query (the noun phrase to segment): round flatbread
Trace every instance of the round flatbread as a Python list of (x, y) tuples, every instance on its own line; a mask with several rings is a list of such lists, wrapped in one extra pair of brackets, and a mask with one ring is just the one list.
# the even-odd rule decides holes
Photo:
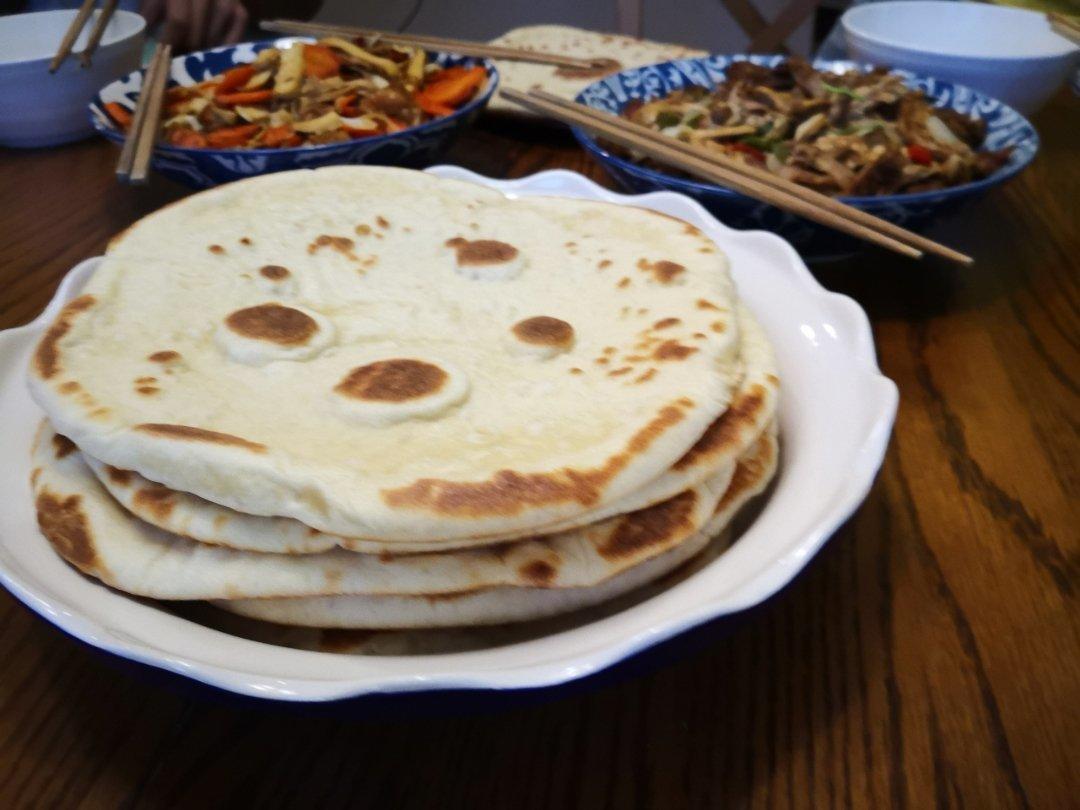
[[(176, 491), (150, 481), (131, 470), (120, 470), (88, 456), (83, 456), (104, 486), (128, 511), (159, 528), (203, 542), (245, 550), (291, 554), (321, 553), (336, 547), (367, 553), (391, 551), (400, 553), (482, 545), (512, 538), (465, 538), (457, 541), (388, 543), (362, 538), (351, 538), (315, 530), (295, 519), (248, 515), (188, 493)], [(709, 478), (730, 477), (737, 459), (754, 443), (775, 412), (778, 395), (778, 380), (772, 349), (762, 329), (744, 305), (738, 305), (738, 321), (741, 338), (740, 357), (745, 373), (729, 408), (713, 422), (698, 441), (675, 464), (654, 481), (610, 505), (538, 531), (549, 534), (646, 507), (670, 497)]]
[(81, 570), (126, 593), (158, 599), (226, 599), (338, 594), (421, 595), (456, 594), (505, 587), (576, 589), (592, 587), (667, 552), (703, 529), (728, 485), (729, 475), (708, 481), (649, 508), (559, 534), (486, 548), (400, 556), (359, 554), (338, 549), (319, 554), (293, 556), (239, 551), (204, 544), (162, 531), (129, 515), (107, 494), (71, 442), (44, 425), (34, 445), (32, 482), (39, 525), (58, 553)]
[(748, 456), (742, 461), (709, 526), (709, 531), (698, 532), (669, 550), (604, 581), (596, 587), (565, 589), (523, 588), (502, 588), (436, 597), (379, 597), (351, 596), (223, 601), (215, 603), (223, 609), (249, 617), (281, 624), (329, 628), (402, 628), (445, 627), (518, 622), (550, 616), (605, 602), (662, 576), (698, 555), (748, 500), (765, 489), (776, 470), (778, 451), (774, 430), (764, 434)]
[[(607, 60), (605, 64), (589, 70), (515, 61), (495, 60), (500, 76), (500, 88), (507, 87), (525, 92), (534, 89), (541, 89), (572, 100), (582, 89), (603, 77), (617, 71), (685, 58), (705, 56), (707, 52), (678, 45), (654, 42), (623, 35), (590, 31), (563, 25), (537, 25), (515, 28), (492, 41), (493, 45), (565, 55), (578, 58)], [(489, 105), (489, 109), (526, 115), (522, 108), (504, 100), (497, 93)]]
[(599, 509), (643, 487), (673, 465), (728, 406), (739, 377), (734, 292), (724, 257), (707, 237), (688, 224), (643, 209), (550, 197), (511, 199), (486, 188), (399, 169), (337, 167), (268, 175), (197, 194), (141, 220), (115, 242), (81, 296), (66, 306), (37, 347), (30, 374), (32, 392), (59, 431), (100, 461), (248, 514), (291, 517), (321, 531), (391, 542), (486, 537), (529, 531)]

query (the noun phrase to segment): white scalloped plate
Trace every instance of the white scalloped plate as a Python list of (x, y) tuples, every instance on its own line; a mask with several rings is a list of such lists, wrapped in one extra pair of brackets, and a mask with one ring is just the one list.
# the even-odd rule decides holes
[(63, 630), (102, 649), (243, 694), (299, 701), (330, 700), (369, 693), (450, 688), (520, 688), (550, 685), (585, 676), (700, 623), (759, 603), (788, 583), (864, 498), (882, 461), (897, 407), (897, 389), (877, 368), (870, 328), (864, 312), (850, 298), (824, 291), (786, 241), (766, 232), (731, 231), (687, 198), (667, 191), (632, 197), (611, 192), (570, 171), (548, 171), (515, 181), (494, 181), (456, 167), (430, 168), (432, 174), (480, 183), (512, 196), (553, 195), (592, 199), (653, 209), (691, 222), (713, 238), (728, 255), (741, 294), (760, 319), (776, 348), (783, 385), (781, 412), (782, 459), (779, 477), (762, 511), (732, 547), (688, 577), (653, 596), (601, 619), (520, 641), (461, 652), (416, 655), (361, 655), (311, 651), (249, 640), (198, 624), (104, 587), (76, 573), (55, 555), (36, 528), (28, 482), (30, 439), (41, 413), (28, 396), (23, 374), (32, 348), (59, 308), (78, 293), (99, 260), (89, 259), (70, 271), (46, 311), (29, 325), (0, 333), (0, 575), (0, 580), (21, 601)]

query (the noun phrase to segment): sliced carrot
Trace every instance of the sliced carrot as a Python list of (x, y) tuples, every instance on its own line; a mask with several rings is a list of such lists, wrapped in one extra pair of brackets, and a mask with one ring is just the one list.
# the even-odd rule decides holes
[(219, 104), (229, 106), (241, 104), (246, 105), (265, 103), (273, 98), (273, 90), (268, 89), (266, 90), (246, 91), (233, 93), (219, 94), (215, 97), (215, 101)]
[(427, 78), (426, 84), (437, 83), (449, 79), (458, 77), (467, 73), (470, 69), (460, 66), (452, 66), (430, 74)]
[(304, 46), (303, 52), (305, 71), (305, 75), (322, 79), (339, 75), (341, 62), (330, 47), (316, 44), (309, 44)]
[(207, 137), (208, 145), (212, 148), (227, 148), (245, 145), (260, 129), (259, 124), (249, 124), (219, 129), (209, 133)]
[[(415, 95), (416, 103), (425, 111), (432, 115), (447, 115), (456, 107), (462, 104), (472, 97), (484, 80), (486, 73), (483, 67), (474, 67), (456, 72), (452, 67), (433, 75)], [(445, 75), (450, 71), (455, 71), (444, 78), (438, 78)]]
[(206, 136), (194, 130), (187, 128), (177, 128), (170, 130), (167, 134), (167, 138), (168, 142), (174, 145), (187, 148), (204, 148), (208, 146), (208, 140)]
[(255, 68), (249, 65), (242, 65), (229, 70), (224, 73), (220, 82), (215, 89), (215, 95), (220, 95), (225, 94), (246, 84), (255, 75)]
[(350, 95), (341, 96), (334, 100), (334, 106), (336, 111), (343, 117), (351, 118), (359, 116), (360, 112), (357, 102), (357, 94), (348, 94)]
[(264, 132), (261, 141), (261, 145), (268, 148), (280, 148), (297, 146), (302, 143), (302, 138), (290, 125), (283, 125), (267, 128)]
[(132, 114), (126, 107), (116, 102), (106, 102), (105, 108), (109, 115), (124, 131), (130, 127), (132, 120)]

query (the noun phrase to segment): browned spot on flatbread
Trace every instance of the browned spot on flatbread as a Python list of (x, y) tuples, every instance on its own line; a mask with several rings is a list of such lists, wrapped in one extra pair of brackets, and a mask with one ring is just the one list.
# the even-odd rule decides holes
[(609, 538), (597, 550), (607, 560), (617, 560), (636, 556), (653, 546), (663, 546), (679, 535), (693, 530), (692, 516), (697, 497), (693, 490), (687, 490), (676, 496), (650, 507), (628, 514), (621, 519)]
[(126, 486), (131, 482), (133, 475), (132, 471), (118, 468), (111, 465), (105, 465), (105, 473), (112, 482), (120, 486)]
[(242, 245), (249, 246), (253, 244), (252, 240), (248, 237), (240, 237), (239, 241)]
[(599, 261), (597, 265), (598, 269), (602, 270), (612, 265), (612, 261), (608, 259), (604, 259)]
[(79, 448), (67, 437), (59, 434), (54, 434), (51, 439), (54, 450), (54, 454), (57, 459), (62, 459)]
[(366, 224), (361, 224), (356, 226), (354, 230), (357, 235), (366, 236), (372, 234), (372, 229), (370, 225)]
[(598, 79), (622, 69), (622, 64), (614, 59), (606, 58), (593, 60), (593, 65), (589, 67), (575, 67), (564, 65), (557, 68), (554, 72), (556, 76), (569, 79)]
[(291, 272), (285, 267), (278, 265), (264, 265), (258, 271), (263, 277), (273, 281), (279, 281), (288, 278)]
[(334, 388), (335, 392), (353, 398), (372, 401), (397, 402), (420, 398), (435, 393), (447, 382), (448, 374), (438, 365), (406, 357), (379, 361), (355, 368)]
[(328, 248), (337, 252), (349, 259), (355, 261), (357, 257), (353, 252), (354, 242), (350, 237), (320, 234), (313, 242), (309, 244), (307, 249), (309, 254), (313, 254), (323, 248)]
[(758, 442), (752, 453), (739, 459), (730, 484), (714, 510), (714, 514), (718, 514), (728, 508), (732, 502), (744, 492), (756, 486), (758, 481), (765, 475), (773, 461), (775, 450), (774, 442), (763, 436)]
[(162, 350), (150, 354), (147, 359), (152, 362), (163, 363), (170, 363), (178, 360), (182, 357), (179, 352), (172, 350)]
[(612, 377), (616, 377), (624, 375), (629, 373), (633, 371), (633, 367), (629, 366), (626, 366), (615, 369), (608, 372), (608, 376)]
[(603, 355), (611, 355), (617, 353), (617, 348), (613, 346), (605, 346), (602, 350)]
[(318, 645), (320, 650), (333, 653), (344, 653), (355, 649), (377, 635), (377, 631), (349, 629), (323, 629), (320, 634)]
[(721, 311), (721, 308), (705, 299), (698, 299), (697, 304), (698, 309), (716, 311)]
[(677, 340), (666, 340), (659, 345), (653, 352), (653, 358), (660, 361), (673, 361), (682, 360), (699, 350), (694, 347), (682, 345)]
[(323, 575), (325, 583), (328, 588), (336, 590), (340, 587), (343, 577), (343, 572), (338, 569), (324, 569)]
[(657, 321), (653, 324), (653, 328), (659, 330), (669, 328), (681, 324), (681, 319), (673, 317), (668, 317)]
[(42, 532), (61, 556), (84, 571), (93, 571), (99, 566), (88, 521), (81, 507), (81, 499), (80, 495), (59, 496), (47, 490), (43, 490), (36, 496), (35, 503), (38, 524)]
[(157, 378), (153, 376), (143, 376), (136, 378), (134, 382), (137, 384), (152, 384), (157, 382)]
[(34, 365), (38, 375), (44, 379), (50, 379), (58, 373), (60, 368), (58, 343), (71, 329), (76, 315), (85, 311), (95, 304), (96, 300), (92, 295), (87, 294), (78, 297), (65, 305), (42, 338), (35, 351), (34, 358)]
[(717, 320), (713, 322), (710, 327), (712, 331), (718, 333), (722, 333), (726, 331), (727, 326), (725, 322)]
[(225, 324), (234, 332), (246, 338), (266, 341), (285, 346), (303, 345), (319, 330), (315, 320), (305, 313), (293, 308), (274, 303), (268, 303), (235, 311), (226, 317)]
[(511, 329), (516, 338), (527, 344), (565, 348), (570, 346), (574, 337), (574, 330), (570, 323), (563, 320), (549, 316), (536, 316), (524, 319), (513, 325)]
[(594, 359), (594, 363), (601, 365), (607, 365), (610, 361), (608, 357), (602, 357), (604, 356)]
[(692, 407), (692, 401), (681, 398), (675, 402), (660, 409), (658, 413), (628, 441), (625, 450), (612, 456), (601, 467), (585, 470), (566, 468), (553, 472), (525, 473), (503, 469), (485, 481), (461, 482), (429, 478), (420, 479), (406, 486), (380, 492), (384, 502), (393, 508), (417, 510), (450, 516), (516, 515), (526, 508), (566, 502), (576, 502), (584, 506), (592, 505), (600, 498), (606, 485), (637, 456), (645, 452), (659, 436), (684, 418), (684, 408)]
[(32, 487), (36, 487), (40, 476), (42, 472), (42, 468), (36, 467), (31, 470), (30, 480)]
[(569, 370), (569, 374), (580, 375), (584, 373), (582, 369), (577, 367), (571, 367)]
[(636, 266), (641, 270), (652, 275), (657, 282), (663, 284), (669, 284), (678, 276), (686, 271), (685, 266), (668, 260), (659, 260), (651, 262), (643, 258), (638, 261)]
[(505, 263), (515, 258), (519, 252), (517, 248), (505, 242), (487, 239), (475, 240), (467, 240), (459, 236), (446, 241), (446, 246), (453, 248), (456, 252), (458, 264), (464, 266), (488, 265)]
[(158, 394), (161, 389), (155, 386), (149, 385), (136, 386), (136, 392), (144, 396), (152, 396)]
[(135, 511), (152, 515), (157, 521), (164, 521), (169, 517), (176, 505), (177, 494), (172, 490), (160, 485), (154, 485), (136, 490), (133, 501)]
[(774, 385), (779, 385), (780, 381), (778, 376), (772, 373), (768, 373), (766, 376), (767, 381)]
[(721, 453), (736, 450), (741, 432), (749, 425), (754, 424), (760, 417), (760, 412), (766, 402), (766, 391), (761, 385), (754, 385), (746, 391), (739, 394), (724, 413), (710, 424), (703, 434), (672, 467), (676, 472), (699, 464), (703, 458), (707, 461)]
[(692, 337), (696, 339), (703, 340), (707, 338), (707, 336), (703, 333), (700, 332), (696, 332), (692, 334)]
[(218, 244), (212, 244), (208, 246), (208, 251), (216, 255), (222, 255), (226, 253), (226, 251), (224, 247)]
[(380, 215), (377, 215), (375, 221), (378, 226), (383, 229), (387, 229), (390, 227), (390, 223), (387, 219)]
[(554, 580), (557, 574), (556, 568), (551, 564), (544, 560), (534, 560), (519, 567), (518, 572), (522, 580), (530, 585), (538, 587), (546, 587)]
[(688, 235), (695, 236), (701, 235), (701, 231), (695, 226), (686, 222), (684, 225), (684, 233)]
[(230, 434), (177, 424), (149, 423), (143, 423), (135, 426), (136, 430), (153, 435), (180, 440), (191, 441), (199, 441), (237, 447), (258, 453), (264, 453), (267, 449), (265, 445), (247, 440)]
[(617, 282), (616, 287), (622, 289), (623, 289), (629, 286), (632, 280), (628, 277), (623, 277)]
[(63, 394), (71, 394), (78, 391), (82, 388), (78, 382), (69, 380), (59, 385), (58, 390)]
[(633, 381), (638, 384), (646, 382), (654, 377), (657, 373), (657, 368), (648, 368)]

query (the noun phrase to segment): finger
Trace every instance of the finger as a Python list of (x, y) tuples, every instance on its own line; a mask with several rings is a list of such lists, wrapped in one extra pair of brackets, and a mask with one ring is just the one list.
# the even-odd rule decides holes
[(187, 48), (187, 41), (191, 25), (189, 0), (165, 0), (165, 22), (162, 39), (178, 48)]
[(223, 43), (235, 9), (240, 4), (232, 0), (221, 0), (211, 3), (209, 22), (207, 28), (207, 34), (208, 46), (218, 45)]
[(165, 0), (144, 0), (140, 5), (140, 13), (146, 21), (148, 31), (154, 28), (157, 24), (161, 22), (164, 16)]
[(188, 47), (193, 50), (205, 47), (207, 40), (207, 29), (210, 6), (219, 4), (210, 0), (190, 0), (191, 16), (191, 27), (188, 33)]
[(232, 43), (239, 42), (243, 37), (247, 27), (249, 19), (248, 13), (245, 7), (241, 4), (237, 3), (233, 12), (232, 18), (232, 22), (226, 34), (224, 41), (227, 43)]

